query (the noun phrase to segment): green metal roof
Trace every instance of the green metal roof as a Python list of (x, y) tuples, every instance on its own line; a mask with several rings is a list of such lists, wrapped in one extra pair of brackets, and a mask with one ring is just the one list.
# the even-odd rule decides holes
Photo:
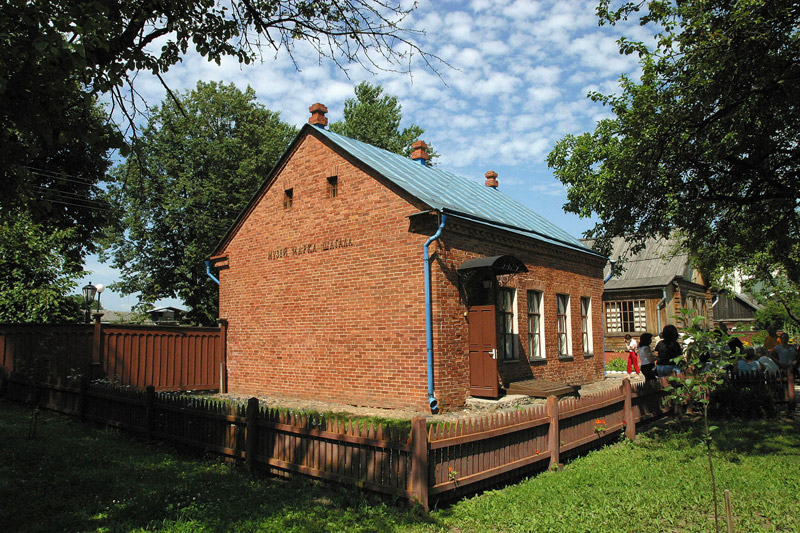
[(481, 224), (498, 228), (559, 246), (603, 257), (599, 254), (562, 229), (528, 208), (512, 199), (499, 190), (441, 169), (435, 166), (427, 166), (411, 159), (332, 132), (328, 130), (306, 125), (325, 137), (345, 152), (431, 208), (453, 216), (468, 219)]

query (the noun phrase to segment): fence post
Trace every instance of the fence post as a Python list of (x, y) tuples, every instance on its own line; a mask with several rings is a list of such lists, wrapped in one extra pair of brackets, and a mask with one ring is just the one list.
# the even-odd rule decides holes
[(425, 418), (420, 417), (414, 417), (411, 422), (411, 471), (410, 480), (411, 504), (419, 503), (427, 513), (429, 509), (428, 492), (429, 487), (428, 472), (428, 452), (427, 429)]
[(629, 378), (625, 377), (622, 382), (622, 392), (624, 396), (623, 421), (625, 426), (624, 430), (626, 438), (630, 440), (634, 439), (636, 435), (635, 418), (634, 420), (632, 401), (632, 385)]
[(550, 420), (547, 440), (549, 449), (551, 454), (549, 465), (551, 469), (558, 466), (560, 457), (560, 434), (559, 423), (558, 400), (557, 396), (548, 396), (546, 404), (546, 412)]
[(258, 398), (252, 397), (248, 400), (246, 415), (245, 455), (246, 463), (249, 472), (254, 473), (256, 469), (257, 420), (259, 404)]
[(155, 422), (154, 410), (155, 392), (155, 388), (152, 384), (145, 387), (145, 429), (144, 434), (146, 440), (151, 440)]
[(103, 315), (102, 313), (95, 313), (94, 316), (95, 320), (93, 332), (93, 341), (90, 372), (90, 379), (97, 379), (102, 377), (101, 351), (102, 345), (102, 330), (101, 319)]

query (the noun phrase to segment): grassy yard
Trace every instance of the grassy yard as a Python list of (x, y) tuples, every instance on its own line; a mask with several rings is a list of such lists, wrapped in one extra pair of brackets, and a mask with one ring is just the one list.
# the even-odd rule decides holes
[[(306, 481), (269, 478), (254, 479), (242, 471), (210, 459), (204, 460), (175, 452), (168, 447), (140, 442), (115, 431), (97, 429), (48, 412), (41, 416), (38, 438), (26, 440), (30, 410), (0, 399), (0, 531), (413, 531), (714, 531), (705, 451), (700, 441), (699, 423), (664, 424), (640, 436), (635, 443), (625, 443), (599, 450), (566, 466), (562, 471), (542, 475), (499, 490), (492, 491), (431, 512), (429, 516), (341, 487)], [(720, 489), (730, 489), (737, 531), (800, 531), (800, 421), (722, 422), (715, 436), (715, 461)]]

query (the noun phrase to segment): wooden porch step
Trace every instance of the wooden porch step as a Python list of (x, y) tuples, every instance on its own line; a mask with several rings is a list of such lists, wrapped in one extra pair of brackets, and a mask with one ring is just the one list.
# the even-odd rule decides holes
[(506, 394), (511, 395), (523, 395), (542, 398), (546, 398), (552, 395), (558, 397), (574, 394), (580, 389), (580, 386), (574, 386), (542, 379), (531, 379), (527, 380), (509, 383), (506, 387)]

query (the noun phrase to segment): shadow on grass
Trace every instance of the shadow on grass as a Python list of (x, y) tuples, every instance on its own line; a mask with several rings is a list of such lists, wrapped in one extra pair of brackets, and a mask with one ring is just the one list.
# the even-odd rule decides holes
[[(742, 453), (767, 456), (784, 455), (798, 455), (800, 448), (800, 420), (787, 418), (773, 418), (760, 420), (748, 420), (746, 424), (736, 419), (724, 420), (710, 420), (709, 425), (718, 428), (712, 431), (712, 447), (719, 452)], [(700, 416), (676, 420), (665, 420), (661, 424), (653, 426), (648, 432), (649, 436), (655, 440), (666, 441), (676, 439), (683, 439), (693, 442), (703, 442), (705, 434), (703, 420)]]
[(233, 466), (179, 452), (162, 445), (143, 443), (113, 431), (101, 430), (49, 413), (39, 415), (39, 437), (30, 441), (26, 437), (31, 410), (0, 400), (0, 452), (6, 460), (0, 463), (0, 499), (3, 509), (0, 519), (0, 531), (104, 530), (119, 531), (164, 529), (178, 531), (227, 531), (258, 530), (291, 531), (401, 531), (417, 524), (434, 523), (432, 519), (406, 507), (402, 503), (383, 500), (346, 487), (300, 479), (287, 480), (273, 477), (254, 477)]

